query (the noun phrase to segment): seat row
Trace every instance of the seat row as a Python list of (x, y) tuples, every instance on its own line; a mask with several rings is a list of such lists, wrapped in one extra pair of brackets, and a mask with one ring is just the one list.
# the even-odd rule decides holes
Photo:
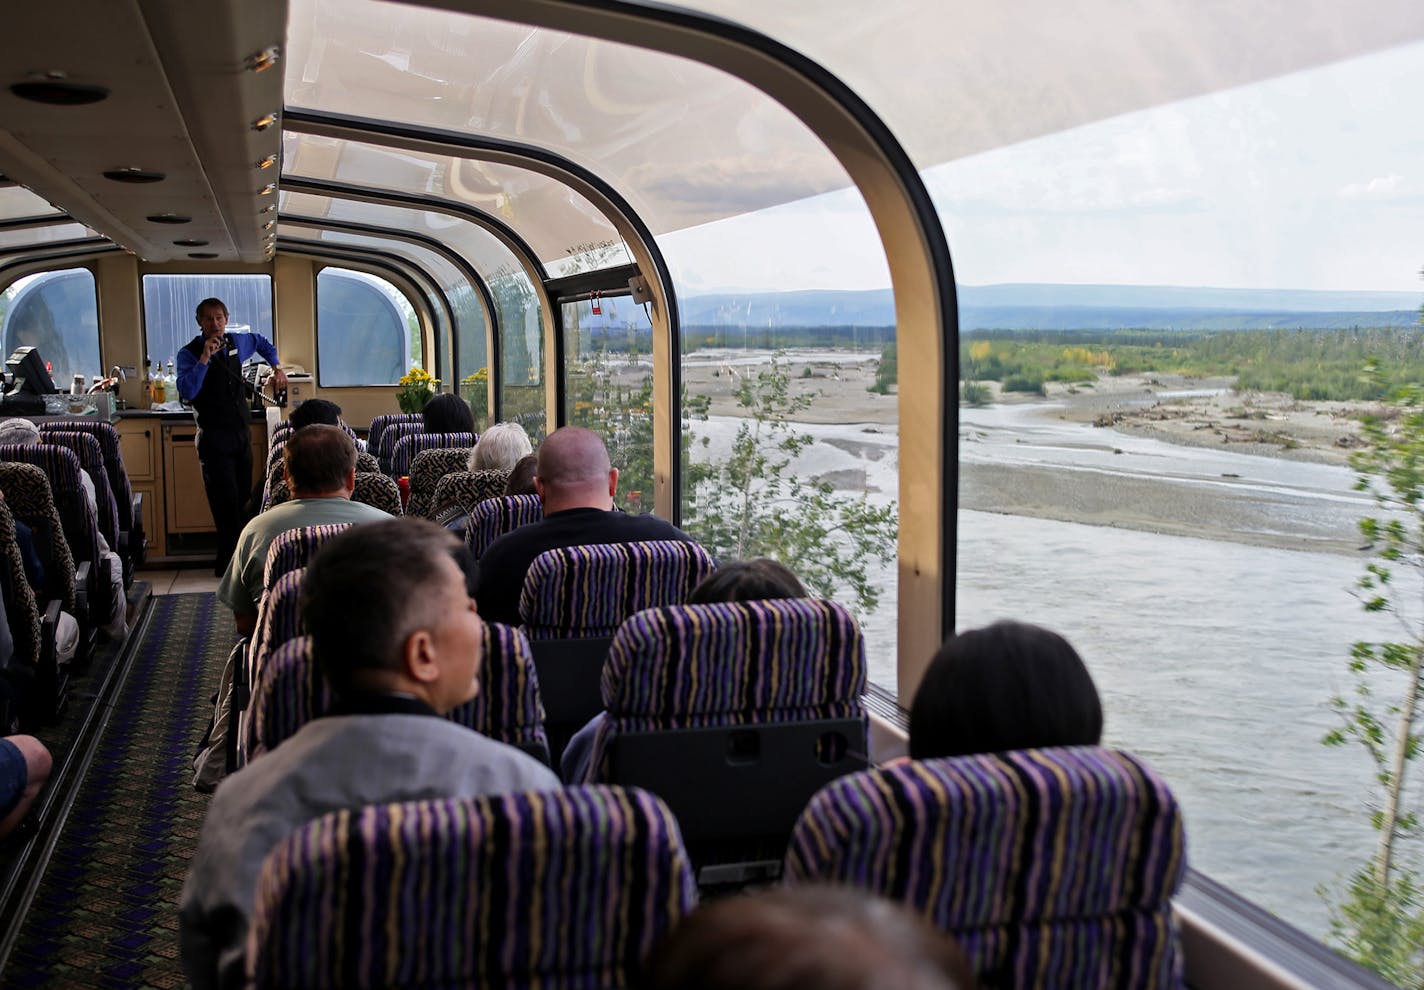
[[(133, 495), (113, 426), (88, 418), (41, 422), (38, 443), (0, 444), (0, 493), (4, 496), (6, 520), (0, 522), (0, 552), (23, 562), (15, 536), (16, 519), (28, 528), (43, 581), (32, 587), (24, 569), (4, 568), (6, 628), (17, 647), (6, 669), (20, 696), (18, 719), (31, 727), (54, 718), (66, 697), (69, 657), (82, 664), (91, 653), (99, 630), (127, 608), (123, 593), (146, 554), (146, 537), (142, 528), (142, 496)], [(71, 616), (78, 629), (77, 643), (63, 641), (61, 615)], [(92, 483), (93, 502), (87, 497), (85, 479)]]
[[(659, 798), (636, 788), (584, 784), (559, 791), (371, 806), (328, 814), (301, 827), (269, 854), (262, 869), (248, 948), (249, 985), (258, 987), (373, 986), (633, 986), (648, 951), (697, 903), (696, 885), (678, 821)], [(902, 902), (958, 939), (983, 986), (1178, 988), (1184, 986), (1182, 955), (1171, 906), (1187, 865), (1181, 812), (1164, 782), (1138, 758), (1110, 749), (1085, 747), (1007, 752), (915, 762), (846, 775), (815, 794), (799, 818), (785, 860), (784, 883), (845, 885)]]

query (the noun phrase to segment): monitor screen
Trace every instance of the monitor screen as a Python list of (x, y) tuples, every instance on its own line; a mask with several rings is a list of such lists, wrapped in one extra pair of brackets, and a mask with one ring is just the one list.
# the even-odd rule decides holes
[(54, 393), (58, 391), (38, 350), (31, 346), (24, 346), (16, 349), (6, 361), (6, 366), (14, 379), (14, 391), (21, 391), (39, 395)]

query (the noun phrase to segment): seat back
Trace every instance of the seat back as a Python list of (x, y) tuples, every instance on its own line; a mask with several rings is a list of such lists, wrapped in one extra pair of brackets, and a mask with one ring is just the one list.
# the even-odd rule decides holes
[(674, 819), (656, 797), (637, 790), (592, 786), (465, 799), (438, 799), (331, 812), (301, 827), (268, 854), (259, 880), (248, 944), (248, 985), (259, 987), (383, 987), (588, 988), (633, 986), (651, 945), (695, 905), (695, 889)]
[(92, 419), (66, 419), (41, 423), (39, 427), (43, 440), (45, 434), (53, 431), (86, 433), (94, 437), (99, 445), (118, 517), (119, 528), (130, 532), (135, 528), (132, 513), (133, 494), (122, 456), (119, 437), (116, 428), (109, 423)]
[(368, 441), (368, 449), (374, 449), (382, 471), (391, 475), (392, 460), (395, 446), (402, 439), (408, 436), (419, 434), (424, 432), (423, 418), (417, 414), (411, 419), (388, 423), (380, 434), (379, 447)]
[(14, 644), (13, 664), (32, 670), (38, 667), (41, 654), (41, 628), (40, 609), (27, 577), (22, 556), (17, 541), (13, 515), (2, 493), (0, 493), (0, 566), (4, 572), (0, 585), (3, 589), (5, 611)]
[(788, 881), (824, 881), (851, 885), (906, 903), (960, 941), (984, 985), (1068, 987), (1183, 987), (1182, 960), (1169, 902), (1181, 884), (1187, 861), (1179, 806), (1162, 778), (1134, 756), (1098, 746), (1008, 752), (914, 762), (850, 775), (831, 783), (813, 798), (795, 828), (785, 870)]
[(542, 502), (537, 495), (500, 496), (479, 500), (472, 508), (465, 532), (465, 541), (473, 558), (477, 561), (491, 543), (500, 536), (530, 522), (536, 522), (543, 518)]
[[(473, 700), (453, 710), (448, 717), (489, 737), (519, 748), (548, 765), (548, 745), (544, 730), (544, 713), (528, 641), (517, 628), (486, 622), (478, 693)], [(310, 636), (301, 635), (278, 646), (265, 661), (253, 695), (252, 708), (253, 740), (249, 750), (252, 757), (275, 747), (307, 723), (327, 711), (336, 698), (312, 656)]]
[(374, 455), (379, 456), (383, 433), (390, 424), (397, 423), (419, 423), (423, 425), (423, 416), (419, 413), (400, 413), (376, 416), (372, 419), (368, 429), (367, 440), (368, 450)]
[(45, 585), (40, 596), (44, 599), (58, 599), (63, 609), (73, 615), (77, 612), (76, 599), (75, 563), (52, 494), (49, 478), (40, 467), (30, 464), (0, 461), (0, 489), (14, 517), (23, 521), (33, 529), (37, 552), (45, 566)]
[(270, 543), (264, 567), (263, 589), (272, 589), (277, 580), (290, 571), (305, 567), (321, 545), (347, 529), (352, 524), (341, 523), (297, 528), (280, 534)]
[(521, 595), (520, 610), (524, 628), (533, 644), (535, 662), (545, 699), (551, 748), (556, 760), (573, 733), (602, 709), (599, 692), (600, 678), (610, 639), (626, 618), (643, 609), (684, 602), (692, 589), (716, 567), (709, 554), (694, 542), (650, 541), (621, 544), (598, 544), (568, 547), (542, 552), (530, 565)]
[(255, 686), (261, 675), (264, 663), (276, 648), (304, 633), (299, 604), (300, 586), (306, 570), (302, 567), (288, 572), (277, 579), (271, 588), (265, 591), (258, 606), (255, 629), (248, 653), (249, 684)]
[(435, 493), (438, 482), (452, 472), (464, 472), (471, 450), (461, 447), (425, 449), (417, 454), (410, 463), (409, 477), (410, 481), (410, 500), (405, 512), (409, 515), (432, 518), (435, 506)]
[(442, 475), (437, 482), (431, 501), (430, 517), (443, 526), (461, 513), (468, 517), (478, 503), (484, 500), (502, 497), (508, 480), (508, 472), (493, 470), (470, 472), (462, 469)]
[(99, 442), (93, 435), (76, 431), (47, 430), (42, 432), (44, 442), (69, 449), (75, 454), (83, 471), (87, 472), (95, 488), (96, 523), (111, 548), (119, 547), (119, 518)]
[(666, 800), (682, 824), (685, 838), (698, 866), (711, 862), (769, 863), (762, 873), (777, 873), (794, 823), (812, 795), (835, 777), (865, 767), (866, 719), (860, 700), (866, 681), (864, 641), (854, 617), (840, 604), (810, 598), (662, 607), (635, 614), (618, 628), (602, 673), (603, 719), (593, 740), (589, 779), (647, 788)]
[(393, 479), (381, 473), (356, 473), (352, 501), (368, 504), (380, 509), (393, 516), (401, 516), (403, 512), (399, 487)]
[(412, 475), (411, 466), (415, 457), (425, 451), (439, 449), (462, 449), (467, 457), (478, 437), (470, 432), (434, 433), (417, 432), (399, 439), (393, 447), (389, 474), (396, 478)]
[[(280, 460), (270, 466), (264, 488), (262, 510), (289, 500), (291, 496), (284, 479), (284, 465)], [(358, 477), (363, 473), (380, 474), (379, 465), (375, 458), (365, 451), (357, 451), (355, 470)], [(354, 499), (358, 501), (366, 501), (363, 499)]]

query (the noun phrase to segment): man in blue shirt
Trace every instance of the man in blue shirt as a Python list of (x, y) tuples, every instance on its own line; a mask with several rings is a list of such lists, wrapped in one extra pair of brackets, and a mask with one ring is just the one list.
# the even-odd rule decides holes
[(240, 366), (256, 352), (272, 366), (274, 387), (283, 388), (288, 382), (273, 344), (257, 333), (226, 333), (228, 309), (220, 299), (208, 298), (197, 305), (196, 318), (202, 332), (176, 354), (176, 373), (179, 396), (194, 407), (198, 426), (197, 449), (206, 493), (217, 532), (216, 576), (224, 573), (245, 520), (241, 509), (253, 484), (250, 431), (251, 416)]

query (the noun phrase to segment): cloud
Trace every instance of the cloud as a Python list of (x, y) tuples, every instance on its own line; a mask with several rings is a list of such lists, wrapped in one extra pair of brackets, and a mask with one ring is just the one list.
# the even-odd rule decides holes
[(1415, 197), (1421, 195), (1421, 189), (1415, 188), (1401, 176), (1396, 174), (1372, 178), (1366, 182), (1348, 184), (1337, 191), (1337, 196), (1343, 199), (1354, 200), (1395, 200)]

